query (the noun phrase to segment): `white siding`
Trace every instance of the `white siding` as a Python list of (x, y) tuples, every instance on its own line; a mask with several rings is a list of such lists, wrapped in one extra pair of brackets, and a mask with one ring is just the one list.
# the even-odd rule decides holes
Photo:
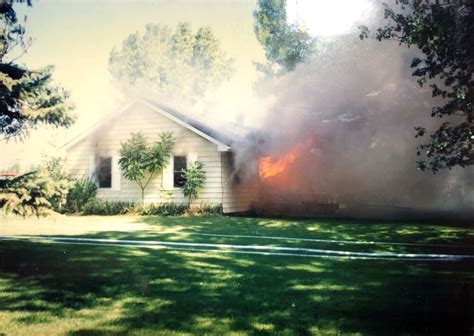
[(249, 210), (256, 199), (258, 193), (259, 183), (257, 176), (246, 176), (245, 178), (241, 177), (238, 179), (233, 178), (234, 169), (232, 153), (226, 152), (222, 152), (222, 174), (224, 182), (223, 185), (223, 209), (224, 213), (244, 212)]
[(77, 144), (70, 150), (67, 153), (66, 167), (72, 176), (77, 179), (90, 178), (94, 168), (93, 166), (94, 154), (94, 149), (93, 138), (91, 137), (85, 139)]
[[(199, 195), (197, 203), (222, 204), (221, 172), (220, 167), (220, 154), (217, 150), (217, 145), (212, 143), (184, 127), (141, 104), (136, 104), (133, 109), (124, 114), (113, 122), (109, 122), (96, 132), (96, 140), (91, 136), (80, 142), (68, 150), (68, 154), (70, 171), (78, 178), (87, 177), (89, 173), (89, 158), (94, 154), (114, 157), (119, 155), (121, 143), (127, 140), (133, 132), (141, 132), (151, 141), (158, 140), (160, 132), (171, 131), (177, 140), (172, 154), (185, 156), (192, 152), (197, 159), (203, 163), (207, 178), (205, 186)], [(120, 185), (114, 185), (114, 189), (99, 189), (98, 198), (111, 201), (131, 200), (136, 201), (141, 200), (141, 191), (137, 184), (120, 175)], [(179, 187), (164, 191), (161, 174), (152, 179), (145, 191), (145, 202), (157, 202), (173, 200), (175, 202), (186, 202)]]
[[(231, 183), (230, 178), (233, 171), (230, 152), (218, 152), (217, 145), (162, 115), (144, 104), (135, 104), (133, 108), (102, 127), (92, 135), (68, 149), (68, 166), (72, 174), (77, 178), (89, 177), (91, 172), (90, 162), (96, 155), (118, 157), (121, 143), (129, 139), (132, 132), (142, 132), (150, 142), (159, 139), (159, 134), (167, 131), (172, 132), (177, 141), (172, 155), (187, 156), (190, 161), (198, 160), (203, 163), (206, 176), (206, 183), (193, 204), (202, 204), (223, 205), (224, 212), (236, 212), (248, 210), (251, 203), (254, 199), (256, 184), (243, 183), (239, 184)], [(171, 167), (167, 167), (164, 172), (165, 176), (159, 175), (154, 177), (145, 191), (145, 202), (162, 202), (171, 201), (179, 203), (187, 203), (186, 199), (179, 188), (173, 188), (168, 175)], [(98, 198), (110, 201), (141, 201), (141, 190), (136, 183), (128, 180), (117, 171), (112, 182), (114, 188), (98, 189)]]

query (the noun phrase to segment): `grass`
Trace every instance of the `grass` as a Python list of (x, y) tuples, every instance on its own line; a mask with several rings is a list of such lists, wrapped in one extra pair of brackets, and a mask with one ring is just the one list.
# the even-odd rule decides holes
[[(274, 335), (468, 335), (472, 322), (474, 261), (445, 262), (323, 259), (239, 254), (223, 254), (106, 246), (69, 245), (12, 241), (0, 241), (0, 335), (204, 335)], [(450, 223), (445, 224), (330, 220), (294, 220), (236, 217), (124, 217), (103, 218), (91, 217), (61, 217), (51, 226), (51, 220), (30, 220), (7, 219), (8, 223), (0, 224), (0, 235), (13, 234), (12, 225), (17, 225), (17, 234), (71, 235), (78, 237), (160, 240), (176, 241), (271, 245), (385, 252), (433, 252), (474, 254), (474, 233), (471, 228)], [(462, 247), (404, 246), (310, 242), (233, 237), (200, 236), (189, 233), (273, 236), (321, 239), (340, 239), (458, 245)]]

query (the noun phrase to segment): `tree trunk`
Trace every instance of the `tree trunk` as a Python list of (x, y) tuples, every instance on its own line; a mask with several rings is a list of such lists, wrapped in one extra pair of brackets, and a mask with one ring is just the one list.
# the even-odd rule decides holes
[(144, 196), (144, 190), (146, 189), (142, 188), (141, 189), (141, 196), (142, 204), (144, 204), (144, 198), (145, 194)]

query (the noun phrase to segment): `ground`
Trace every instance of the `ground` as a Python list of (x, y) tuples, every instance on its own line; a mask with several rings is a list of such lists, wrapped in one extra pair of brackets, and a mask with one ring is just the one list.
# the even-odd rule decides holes
[[(415, 258), (385, 259), (357, 259), (327, 258), (305, 250), (249, 250), (215, 247), (220, 245), (183, 246), (189, 250), (163, 249), (155, 246), (99, 245), (96, 240), (51, 242), (39, 241), (1, 240), (0, 245), (0, 335), (189, 335), (193, 334), (270, 335), (392, 335), (467, 335), (471, 332), (474, 291), (474, 261), (470, 260), (419, 260)], [(47, 236), (75, 238), (132, 240), (239, 245), (252, 245), (355, 252), (474, 255), (474, 230), (467, 223), (415, 223), (348, 220), (299, 220), (217, 216), (209, 217), (70, 217), (58, 216), (52, 219), (20, 219), (0, 216), (0, 236)], [(375, 242), (415, 244), (409, 245), (380, 244)]]

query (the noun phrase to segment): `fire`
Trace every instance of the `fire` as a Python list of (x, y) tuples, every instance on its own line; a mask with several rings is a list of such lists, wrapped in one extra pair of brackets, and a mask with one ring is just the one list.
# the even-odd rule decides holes
[(267, 179), (273, 176), (279, 175), (287, 170), (297, 159), (303, 152), (306, 148), (309, 143), (308, 141), (298, 145), (275, 161), (269, 156), (260, 158), (259, 163), (259, 175), (261, 179)]

